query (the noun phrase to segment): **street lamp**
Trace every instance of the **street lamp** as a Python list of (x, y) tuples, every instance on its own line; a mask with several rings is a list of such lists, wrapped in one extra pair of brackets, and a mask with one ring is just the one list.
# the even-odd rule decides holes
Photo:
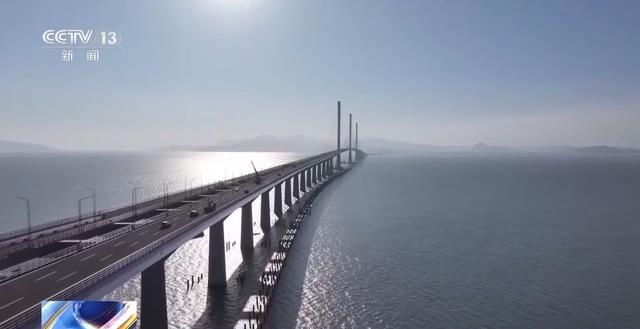
[(87, 199), (92, 198), (92, 195), (88, 195), (83, 197), (78, 200), (78, 220), (81, 220), (82, 218), (81, 204), (83, 200)]
[(133, 185), (132, 196), (132, 212), (133, 216), (137, 215), (136, 207), (137, 199), (137, 190), (139, 190), (141, 188), (137, 186), (131, 181), (128, 182), (132, 185)]
[(93, 207), (93, 213), (94, 221), (97, 214), (96, 207), (96, 191), (93, 189), (89, 187), (86, 187), (84, 188), (92, 192), (91, 197), (92, 197)]
[(31, 249), (31, 213), (30, 200), (26, 198), (18, 196), (17, 197), (17, 198), (26, 202), (27, 213), (28, 231), (28, 241), (29, 249)]
[(172, 185), (176, 183), (176, 181), (173, 181), (169, 182), (166, 180), (165, 179), (163, 183), (164, 187), (164, 200), (165, 208), (168, 204), (168, 199), (169, 189), (169, 185)]
[(197, 177), (192, 179), (191, 179), (189, 183), (189, 197), (191, 197), (191, 195), (193, 187), (193, 182), (198, 179)]

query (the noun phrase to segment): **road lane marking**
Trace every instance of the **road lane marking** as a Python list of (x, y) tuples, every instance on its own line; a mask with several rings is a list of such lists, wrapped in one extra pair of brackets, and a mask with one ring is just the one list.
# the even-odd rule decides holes
[(114, 243), (114, 247), (116, 247), (125, 243), (125, 241), (121, 241), (115, 244)]
[(1, 307), (0, 306), (0, 310), (1, 310), (19, 301), (23, 299), (25, 297), (21, 297), (17, 299)]
[(153, 236), (155, 236), (161, 233), (161, 231), (158, 231), (154, 233)]
[(72, 276), (78, 272), (75, 271), (57, 280), (57, 282), (60, 282), (69, 277)]
[(51, 272), (40, 277), (34, 280), (35, 282), (36, 280), (36, 282), (41, 280), (49, 276), (54, 274), (55, 272), (56, 274), (56, 271), (52, 271), (54, 272)]
[(132, 247), (138, 244), (140, 242), (138, 241), (137, 241), (133, 243), (129, 246)]
[(113, 254), (110, 254), (100, 259), (100, 261), (103, 261), (113, 256), (111, 255)]
[(141, 236), (147, 233), (146, 229), (145, 231), (143, 231), (137, 234), (139, 236)]
[(82, 262), (90, 258), (95, 256), (97, 254), (93, 253), (95, 254), (92, 254), (81, 259), (80, 262)]

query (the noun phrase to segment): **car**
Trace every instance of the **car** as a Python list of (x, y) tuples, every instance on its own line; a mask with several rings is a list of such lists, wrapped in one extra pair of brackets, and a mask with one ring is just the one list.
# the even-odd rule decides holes
[(171, 222), (170, 224), (169, 222), (165, 220), (160, 223), (160, 228), (163, 229), (167, 228), (171, 226)]
[(210, 213), (210, 212), (215, 210), (216, 208), (216, 204), (210, 201), (207, 206), (204, 207), (204, 212), (206, 213)]
[(195, 210), (191, 210), (189, 216), (192, 218), (198, 217), (199, 215), (199, 213)]

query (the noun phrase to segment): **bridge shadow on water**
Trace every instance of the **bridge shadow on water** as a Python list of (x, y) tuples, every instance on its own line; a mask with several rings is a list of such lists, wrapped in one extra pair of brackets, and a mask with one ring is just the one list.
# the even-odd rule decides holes
[[(228, 279), (226, 286), (208, 291), (205, 310), (193, 327), (194, 329), (217, 328), (234, 328), (240, 320), (250, 318), (250, 310), (245, 310), (245, 306), (251, 297), (259, 293), (259, 278), (272, 256), (278, 247), (278, 243), (298, 213), (298, 208), (302, 207), (307, 198), (303, 196), (292, 208), (290, 212), (286, 212), (283, 220), (272, 226), (269, 236), (264, 236), (252, 250), (242, 252), (243, 261)], [(301, 239), (297, 236), (293, 247), (289, 253), (288, 259), (282, 273), (282, 277), (274, 295), (275, 300), (279, 299), (279, 290), (283, 289), (294, 292), (293, 294), (287, 292), (286, 308), (285, 312), (289, 317), (278, 316), (279, 320), (284, 322), (270, 325), (274, 328), (294, 328), (303, 290), (302, 286), (306, 269), (307, 260), (311, 249), (313, 233), (318, 225), (313, 214), (306, 218), (297, 235), (303, 232), (309, 238)], [(294, 302), (290, 301), (293, 296)]]
[(297, 324), (297, 320), (302, 301), (302, 297), (304, 290), (304, 283), (310, 254), (314, 236), (318, 226), (321, 210), (317, 199), (313, 205), (312, 213), (306, 218), (298, 231), (294, 244), (287, 257), (287, 263), (283, 268), (278, 286), (273, 295), (272, 304), (266, 323), (266, 328), (295, 328)]

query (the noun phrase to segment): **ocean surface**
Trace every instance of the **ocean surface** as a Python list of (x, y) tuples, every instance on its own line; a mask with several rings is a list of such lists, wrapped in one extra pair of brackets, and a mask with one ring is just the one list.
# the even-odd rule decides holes
[(272, 328), (640, 328), (640, 157), (593, 157), (526, 155), (481, 156), (475, 155), (405, 156), (368, 157), (364, 163), (329, 187), (315, 205), (312, 218), (304, 223), (284, 271), (268, 324)]
[[(372, 156), (324, 190), (313, 206), (313, 212), (303, 224), (281, 278), (268, 321), (268, 328), (640, 328), (640, 156), (584, 156), (436, 154)], [(210, 181), (231, 176), (249, 172), (250, 159), (263, 168), (299, 158), (303, 155), (239, 153), (113, 154), (87, 154), (0, 156), (0, 205), (3, 230), (19, 226), (24, 216), (24, 205), (14, 198), (17, 193), (31, 198), (38, 221), (77, 213), (77, 199), (87, 193), (85, 186), (97, 189), (99, 208), (130, 202), (132, 185), (143, 184), (149, 196), (162, 193), (162, 182), (174, 180), (184, 185), (184, 179)], [(170, 328), (210, 328), (206, 281), (186, 293), (186, 280), (207, 272), (208, 234), (183, 245), (166, 262)], [(241, 262), (239, 248), (239, 211), (225, 220), (225, 241), (238, 243), (227, 252), (227, 273), (229, 277)], [(104, 298), (108, 299), (139, 300), (139, 274)]]

